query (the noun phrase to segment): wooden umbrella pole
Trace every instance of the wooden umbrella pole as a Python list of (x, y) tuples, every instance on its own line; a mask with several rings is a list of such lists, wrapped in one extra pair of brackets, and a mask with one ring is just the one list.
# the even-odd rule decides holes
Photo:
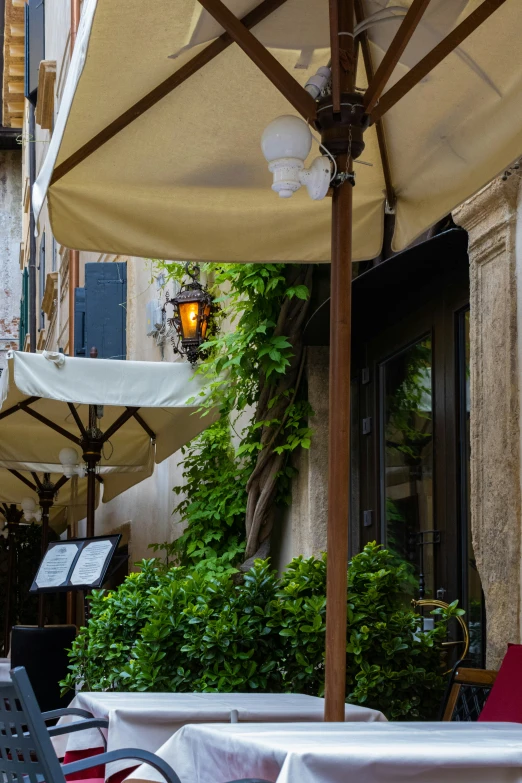
[(14, 504), (4, 504), (3, 511), (8, 527), (8, 536), (9, 544), (5, 606), (4, 631), (4, 656), (8, 655), (10, 644), (10, 635), (12, 624), (12, 608), (14, 589), (14, 582), (16, 562), (16, 534), (17, 526), (23, 516), (22, 512), (18, 510)]
[[(349, 520), (350, 420), (351, 298), (352, 226), (353, 184), (346, 179), (334, 189), (332, 203), (331, 295), (329, 394), (329, 479), (327, 545), (328, 555), (327, 572), (326, 647), (325, 670), (325, 721), (344, 721), (345, 708), (347, 600), (347, 579)], [(353, 38), (354, 0), (331, 0), (331, 6), (336, 3), (337, 7), (330, 15), (331, 24), (338, 24), (338, 30), (331, 29), (332, 40), (339, 39), (339, 45), (331, 48), (339, 53), (339, 93), (352, 93), (354, 88), (354, 51)], [(351, 171), (351, 160), (346, 153), (337, 156), (338, 171), (345, 172)], [(333, 95), (334, 108), (337, 101)]]
[(9, 651), (9, 642), (11, 629), (13, 589), (14, 570), (15, 562), (15, 537), (11, 529), (9, 529), (9, 548), (8, 557), (7, 582), (5, 600), (4, 635), (4, 643), (3, 653), (6, 658)]
[[(50, 504), (41, 501), (42, 515), (41, 546), (42, 559), (47, 549), (49, 533), (49, 516)], [(39, 594), (38, 617), (38, 627), (43, 628), (45, 624), (46, 594), (41, 593)]]
[(85, 434), (82, 438), (81, 443), (83, 450), (83, 457), (87, 465), (87, 503), (86, 534), (87, 538), (94, 537), (95, 531), (96, 484), (96, 467), (101, 458), (101, 452), (103, 445), (102, 435), (97, 426), (96, 406), (89, 404), (89, 423), (88, 428)]
[(97, 461), (88, 460), (87, 461), (87, 507), (86, 530), (86, 534), (87, 538), (94, 537), (95, 531), (95, 516), (96, 494), (96, 467)]

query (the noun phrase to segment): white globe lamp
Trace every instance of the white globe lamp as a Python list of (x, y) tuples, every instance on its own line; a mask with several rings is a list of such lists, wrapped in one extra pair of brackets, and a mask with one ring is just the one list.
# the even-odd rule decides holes
[(85, 476), (85, 467), (79, 464), (80, 459), (78, 453), (75, 449), (68, 447), (61, 449), (59, 456), (59, 460), (62, 466), (64, 476), (71, 478), (76, 475), (81, 477)]
[(41, 521), (41, 517), (42, 515), (41, 510), (37, 508), (36, 501), (31, 497), (26, 497), (21, 500), (21, 505), (24, 516), (27, 522), (35, 521), (37, 522)]
[(269, 170), (273, 175), (272, 189), (282, 198), (290, 198), (302, 185), (306, 186), (311, 198), (315, 200), (324, 198), (328, 190), (331, 176), (331, 166), (329, 158), (322, 156), (315, 159), (309, 169), (305, 169), (304, 162), (310, 153), (312, 142), (312, 135), (306, 122), (294, 115), (283, 115), (273, 120), (265, 129), (262, 135), (261, 144), (262, 151), (268, 163)]

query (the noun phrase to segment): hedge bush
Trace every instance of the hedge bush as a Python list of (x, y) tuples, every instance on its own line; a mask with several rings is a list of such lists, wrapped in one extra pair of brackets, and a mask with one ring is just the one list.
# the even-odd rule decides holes
[[(232, 575), (210, 575), (185, 567), (164, 568), (157, 559), (142, 561), (140, 572), (131, 574), (114, 592), (94, 591), (91, 598), (91, 618), (87, 627), (81, 629), (70, 653), (70, 674), (62, 684), (65, 689), (79, 686), (86, 690), (152, 691), (291, 692), (323, 695), (324, 672), (326, 556), (318, 559), (295, 558), (280, 578), (266, 561), (258, 561), (238, 585)], [(455, 605), (437, 619), (434, 631), (419, 633), (419, 617), (404, 601), (404, 584), (408, 579), (408, 569), (389, 552), (370, 543), (349, 565), (349, 583), (347, 653), (347, 700), (382, 710), (389, 719), (427, 719), (435, 717), (443, 689), (440, 644), (445, 637), (448, 617), (460, 612)]]

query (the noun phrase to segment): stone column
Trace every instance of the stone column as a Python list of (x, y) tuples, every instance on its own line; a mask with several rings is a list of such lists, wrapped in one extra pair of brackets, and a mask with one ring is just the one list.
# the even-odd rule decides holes
[(470, 314), (471, 472), (470, 499), (473, 545), (485, 595), (487, 624), (487, 666), (498, 669), (508, 642), (520, 642), (521, 550), (520, 401), (518, 342), (519, 320), (516, 240), (517, 222), (518, 178), (513, 177), (507, 182), (496, 180), (455, 210), (454, 220), (469, 232), (470, 286)]

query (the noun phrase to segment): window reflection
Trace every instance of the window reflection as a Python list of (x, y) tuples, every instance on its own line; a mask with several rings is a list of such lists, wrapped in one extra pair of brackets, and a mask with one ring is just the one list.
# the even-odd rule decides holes
[[(423, 534), (434, 529), (433, 506), (433, 426), (432, 393), (432, 337), (426, 337), (388, 360), (381, 367), (384, 394), (382, 418), (382, 433), (384, 440), (383, 457), (385, 535), (386, 546), (410, 565), (412, 592), (418, 593), (420, 587), (426, 597), (433, 597), (435, 592), (434, 554), (430, 536), (425, 536), (425, 545), (421, 554)], [(423, 560), (422, 574), (419, 566)]]

